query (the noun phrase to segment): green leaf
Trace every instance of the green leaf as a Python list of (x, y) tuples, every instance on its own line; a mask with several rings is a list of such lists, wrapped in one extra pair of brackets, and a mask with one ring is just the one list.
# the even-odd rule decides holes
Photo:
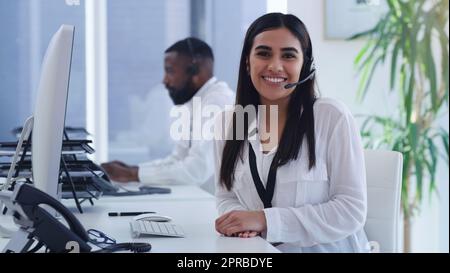
[(362, 100), (364, 99), (370, 86), (370, 84), (373, 78), (374, 73), (378, 65), (378, 64), (382, 59), (382, 57), (378, 57), (370, 70), (370, 73), (369, 73), (364, 85), (364, 89), (363, 89), (359, 92), (358, 93), (359, 96), (358, 97)]
[(406, 94), (406, 89), (407, 91), (406, 84), (407, 79), (406, 70), (406, 66), (404, 63), (401, 65), (400, 72), (400, 78), (399, 83), (400, 85), (398, 91), (399, 89), (399, 93), (400, 99), (399, 97), (400, 102), (400, 106), (402, 107), (401, 111), (404, 112), (406, 111), (406, 106), (405, 102)]
[[(390, 11), (378, 23), (371, 33), (365, 33), (369, 38), (364, 47), (358, 54), (355, 60), (355, 68), (360, 74), (360, 80), (357, 92), (359, 99), (363, 100), (367, 94), (375, 71), (380, 63), (384, 63), (386, 58), (390, 61), (390, 91), (397, 90), (399, 104), (398, 115), (393, 117), (371, 116), (365, 119), (361, 129), (361, 133), (367, 144), (373, 147), (382, 147), (400, 151), (404, 156), (402, 194), (402, 205), (403, 211), (408, 218), (414, 213), (412, 206), (414, 202), (409, 195), (411, 189), (417, 191), (416, 201), (422, 200), (425, 177), (430, 178), (429, 191), (434, 192), (436, 188), (436, 172), (438, 160), (442, 157), (448, 162), (448, 133), (441, 129), (437, 134), (433, 126), (437, 113), (448, 111), (449, 75), (449, 58), (447, 29), (448, 23), (448, 0), (387, 0)], [(423, 122), (422, 117), (432, 117), (431, 125), (427, 122)], [(417, 96), (419, 91), (423, 91), (423, 96)], [(441, 109), (446, 100), (447, 108)], [(441, 63), (436, 63), (438, 56)], [(442, 143), (443, 149), (438, 149)]]
[(398, 18), (402, 18), (402, 10), (398, 2), (398, 0), (388, 0), (388, 4), (390, 8), (390, 9), (394, 11), (396, 17)]
[(378, 34), (374, 38), (376, 42), (371, 51), (368, 55), (360, 65), (358, 69), (359, 70), (360, 70), (367, 65), (374, 62), (374, 55), (378, 53), (378, 55), (383, 55), (383, 52), (379, 50), (381, 46), (382, 46), (386, 39), (385, 33), (387, 22), (388, 24), (388, 19), (382, 19), (377, 26), (377, 30)]
[(408, 179), (410, 179), (408, 172), (409, 171), (410, 157), (410, 152), (403, 152), (403, 156), (404, 160), (403, 159), (402, 178), (402, 194), (401, 198), (403, 211), (406, 214), (410, 213), (409, 212), (409, 196)]
[[(434, 182), (430, 183), (429, 188), (429, 193), (428, 193), (430, 197), (433, 193), (435, 193), (439, 199), (439, 193), (437, 188), (436, 187), (436, 181), (432, 181)], [(431, 198), (430, 198), (429, 201), (430, 199), (430, 204), (432, 200)]]
[(357, 93), (357, 100), (361, 102), (363, 97), (362, 95), (363, 89), (364, 86), (367, 81), (368, 75), (369, 75), (370, 67), (371, 66), (367, 65), (363, 68), (361, 77), (359, 83)]
[(441, 128), (439, 133), (441, 138), (442, 143), (445, 149), (446, 155), (447, 166), (449, 163), (449, 134), (448, 132)]
[(433, 21), (432, 17), (428, 17), (425, 30), (425, 36), (423, 42), (423, 47), (425, 50), (424, 59), (425, 69), (425, 73), (428, 79), (430, 84), (431, 102), (432, 108), (434, 113), (437, 113), (438, 109), (438, 96), (436, 72), (434, 59), (431, 46), (432, 45), (431, 32), (431, 25)]
[(439, 98), (442, 100), (446, 99), (446, 101), (448, 105), (449, 89), (449, 53), (448, 51), (449, 39), (444, 31), (444, 29), (439, 27), (437, 28), (439, 35), (440, 44), (441, 50), (441, 72), (443, 79), (442, 77), (444, 84), (444, 90), (445, 94), (443, 98)]
[(365, 46), (360, 50), (354, 61), (354, 65), (357, 66), (360, 62), (363, 56), (367, 53), (368, 49), (372, 46), (372, 42), (370, 41), (368, 42), (367, 42)]
[(437, 154), (436, 147), (432, 139), (430, 138), (427, 139), (428, 145), (429, 153), (431, 160), (429, 168), (430, 182), (430, 190), (432, 189), (432, 185), (435, 184), (435, 178), (437, 167), (437, 163), (438, 159)]
[(404, 150), (403, 147), (403, 139), (401, 138), (396, 138), (396, 139), (392, 147), (392, 150), (395, 151), (402, 152)]
[(410, 123), (409, 128), (409, 136), (410, 140), (411, 148), (414, 152), (415, 153), (416, 153), (418, 146), (418, 127), (416, 123)]
[(376, 33), (380, 22), (377, 25), (371, 29), (355, 34), (345, 39), (348, 40), (353, 40), (365, 37), (370, 36), (375, 33)]
[[(413, 105), (413, 98), (414, 92), (413, 94), (415, 83), (415, 78), (413, 73), (411, 73), (409, 80), (408, 88), (406, 94), (405, 99), (404, 97), (406, 116), (406, 122), (407, 124), (411, 122), (412, 109)], [(415, 114), (420, 114), (418, 113), (417, 113)]]
[(394, 46), (391, 62), (390, 79), (390, 89), (393, 90), (395, 86), (395, 82), (397, 73), (396, 67), (397, 63), (398, 53), (400, 48), (400, 42), (398, 39)]
[(394, 11), (394, 15), (398, 17), (399, 17), (396, 11), (396, 7), (394, 5), (393, 0), (388, 0), (386, 1), (388, 5), (390, 10), (393, 11)]
[(420, 157), (416, 155), (414, 158), (415, 166), (416, 187), (416, 195), (418, 198), (419, 202), (422, 201), (422, 197), (423, 179), (423, 166), (424, 164), (421, 158), (422, 157)]
[[(433, 169), (432, 164), (428, 160), (424, 160), (425, 166), (431, 178), (430, 178), (428, 190), (428, 195), (431, 196), (434, 191), (436, 191), (436, 184), (435, 177), (432, 170)], [(431, 198), (430, 197), (430, 202), (431, 202)]]

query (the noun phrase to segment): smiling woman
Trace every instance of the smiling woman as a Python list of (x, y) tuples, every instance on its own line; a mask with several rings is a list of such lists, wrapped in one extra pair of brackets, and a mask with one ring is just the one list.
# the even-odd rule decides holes
[(299, 40), (286, 28), (279, 28), (272, 30), (263, 32), (257, 35), (254, 40), (254, 44), (249, 57), (249, 69), (251, 78), (254, 85), (259, 94), (263, 104), (283, 102), (296, 88), (284, 89), (285, 85), (290, 82), (295, 82), (299, 80), (302, 64), (303, 66), (303, 56), (301, 46)]
[[(269, 108), (274, 106), (279, 111), (259, 111), (254, 118), (247, 116), (243, 139), (229, 139), (215, 142), (216, 185), (217, 207), (221, 215), (216, 221), (216, 231), (227, 236), (253, 237), (259, 234), (285, 252), (368, 252), (367, 239), (363, 229), (367, 209), (365, 171), (362, 144), (353, 117), (346, 107), (338, 101), (315, 97), (315, 73), (311, 40), (304, 24), (296, 16), (277, 13), (270, 13), (259, 18), (249, 27), (245, 39), (240, 64), (236, 103), (231, 126), (223, 127), (235, 133), (240, 118), (246, 119), (245, 115), (238, 115), (238, 108), (263, 105)], [(269, 139), (265, 138), (263, 128), (268, 130)], [(276, 121), (274, 126), (270, 120), (275, 113)]]

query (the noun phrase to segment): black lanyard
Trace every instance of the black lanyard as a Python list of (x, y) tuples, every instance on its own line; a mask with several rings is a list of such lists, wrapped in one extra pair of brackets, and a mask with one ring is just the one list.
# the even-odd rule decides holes
[(276, 182), (276, 178), (277, 168), (273, 166), (276, 162), (272, 161), (269, 172), (267, 182), (266, 188), (264, 188), (263, 184), (259, 176), (256, 161), (256, 156), (254, 151), (252, 147), (249, 142), (249, 158), (250, 168), (253, 180), (259, 196), (264, 205), (264, 208), (272, 208), (272, 199), (274, 194), (274, 190)]

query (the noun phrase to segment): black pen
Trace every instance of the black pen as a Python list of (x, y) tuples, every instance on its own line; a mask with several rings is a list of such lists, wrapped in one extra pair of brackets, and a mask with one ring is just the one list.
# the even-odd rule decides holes
[(154, 212), (148, 211), (146, 212), (110, 212), (109, 211), (108, 216), (136, 216), (141, 214), (152, 213), (156, 213)]

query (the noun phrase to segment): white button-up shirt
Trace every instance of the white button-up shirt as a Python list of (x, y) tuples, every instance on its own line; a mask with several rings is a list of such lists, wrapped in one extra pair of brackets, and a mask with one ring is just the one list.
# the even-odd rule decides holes
[[(255, 187), (250, 170), (248, 156), (248, 144), (252, 145), (255, 152), (258, 172), (264, 186), (267, 182), (268, 172), (277, 148), (267, 154), (263, 153), (258, 135), (245, 143), (243, 153), (243, 163), (238, 158), (232, 190), (228, 191), (219, 184), (220, 162), (225, 141), (215, 141), (216, 186), (217, 206), (220, 214), (235, 210), (264, 210), (268, 231), (263, 235), (270, 243), (278, 243), (277, 248), (284, 252), (368, 252), (368, 242), (363, 228), (366, 219), (367, 207), (366, 178), (363, 151), (359, 132), (351, 113), (341, 102), (327, 98), (317, 99), (314, 105), (314, 119), (316, 166), (309, 171), (308, 151), (305, 136), (298, 159), (278, 168), (274, 195), (272, 201), (272, 208), (265, 209)], [(255, 128), (257, 121), (249, 125), (249, 133)]]
[[(214, 192), (214, 183), (213, 174), (214, 170), (213, 159), (213, 144), (212, 140), (196, 139), (198, 140), (177, 140), (172, 154), (165, 158), (139, 164), (138, 176), (141, 182), (145, 184), (186, 184), (197, 185), (212, 193)], [(201, 108), (210, 105), (214, 105), (224, 109), (226, 105), (233, 105), (234, 98), (234, 94), (225, 82), (219, 82), (214, 76), (204, 84), (197, 92), (194, 98), (201, 98)], [(192, 99), (184, 105), (189, 109), (190, 113), (194, 113), (194, 99)], [(202, 125), (208, 119), (201, 119)]]

